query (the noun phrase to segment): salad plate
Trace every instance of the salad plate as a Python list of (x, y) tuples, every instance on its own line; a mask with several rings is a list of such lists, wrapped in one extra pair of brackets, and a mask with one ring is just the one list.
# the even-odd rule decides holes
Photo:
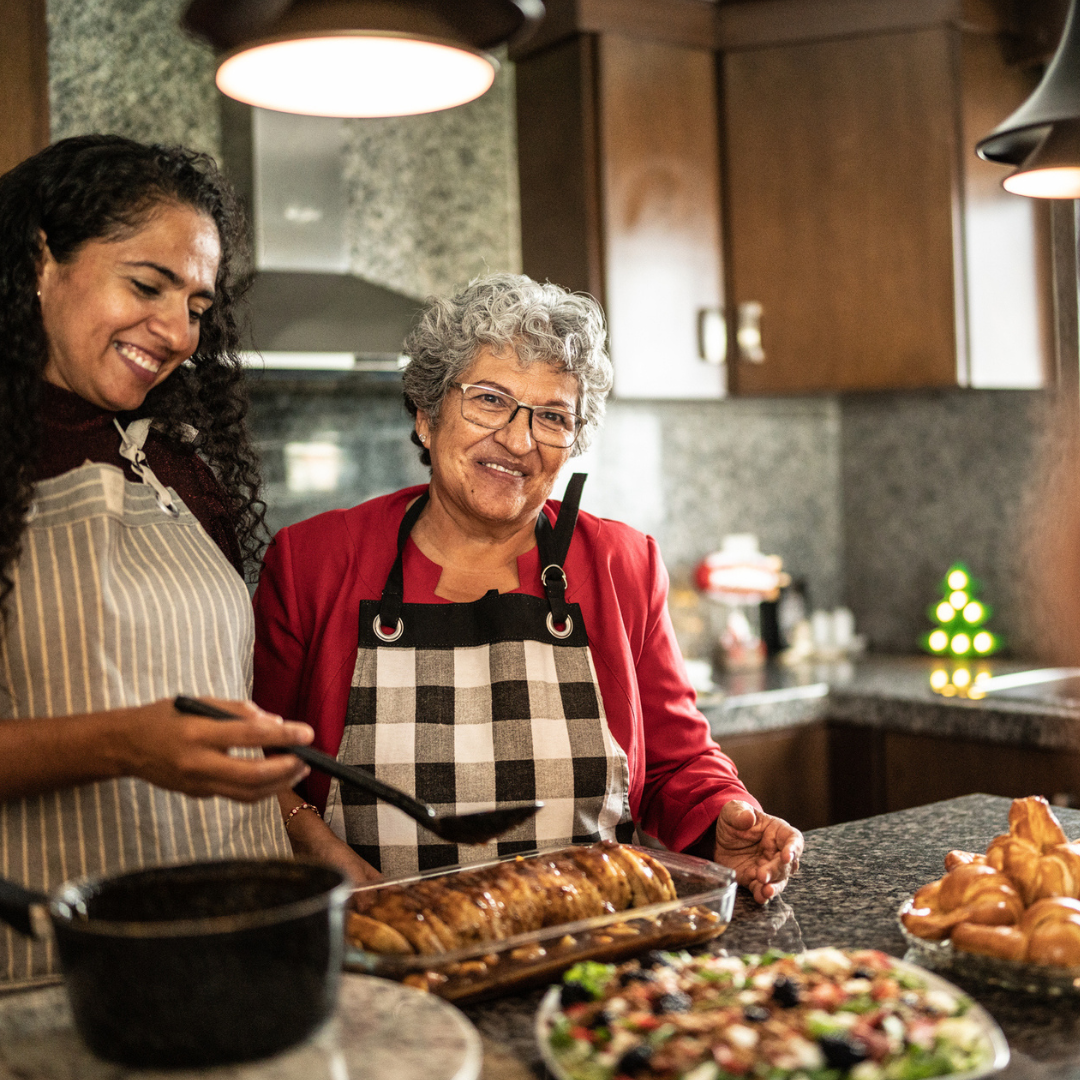
[(966, 1080), (989, 1076), (1009, 1063), (1008, 1043), (993, 1018), (958, 988), (932, 972), (877, 951), (822, 948), (795, 954), (770, 953), (746, 957), (655, 952), (621, 965), (580, 964), (566, 972), (562, 985), (551, 986), (537, 1013), (536, 1034), (542, 1058), (556, 1080), (724, 1080), (732, 1076), (772, 1080), (822, 1075), (834, 1080), (923, 1080), (943, 1076)]

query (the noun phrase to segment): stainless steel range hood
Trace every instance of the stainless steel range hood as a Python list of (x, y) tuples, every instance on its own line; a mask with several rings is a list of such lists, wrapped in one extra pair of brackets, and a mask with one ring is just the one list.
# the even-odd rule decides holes
[[(274, 354), (342, 356), (352, 354), (359, 370), (393, 370), (401, 352), (403, 339), (419, 307), (419, 303), (392, 290), (346, 274), (259, 269), (249, 296), (251, 326), (249, 348), (265, 357), (267, 367), (298, 367), (300, 362), (278, 361)], [(302, 366), (317, 366), (312, 360)], [(337, 361), (326, 366), (342, 366)]]
[(419, 300), (349, 273), (348, 198), (343, 147), (346, 129), (342, 120), (298, 116), (255, 109), (232, 102), (223, 105), (223, 160), (247, 204), (252, 221), (256, 275), (249, 297), (249, 328), (245, 344), (253, 367), (352, 368), (371, 371), (398, 370), (403, 340), (420, 306)]

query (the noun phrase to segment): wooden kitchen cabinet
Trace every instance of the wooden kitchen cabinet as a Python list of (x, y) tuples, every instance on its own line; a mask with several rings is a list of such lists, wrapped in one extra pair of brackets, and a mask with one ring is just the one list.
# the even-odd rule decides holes
[(589, 292), (601, 300), (608, 316), (616, 395), (623, 398), (720, 398), (726, 392), (721, 233), (719, 133), (712, 5), (695, 0), (625, 0), (621, 4), (571, 3), (551, 0), (541, 37), (515, 56), (523, 268), (532, 277)]
[(722, 75), (726, 265), (729, 310), (748, 326), (750, 348), (734, 348), (730, 360), (731, 387), (741, 394), (926, 388), (961, 385), (1034, 386), (1042, 384), (1052, 346), (1044, 209), (1001, 190), (1002, 168), (977, 159), (973, 145), (1027, 97), (1033, 77), (1006, 64), (991, 13), (957, 0), (923, 0), (908, 5), (882, 0), (840, 5), (822, 0), (774, 0), (765, 4), (741, 3), (718, 7)]
[(48, 41), (45, 0), (5, 0), (3, 8), (3, 28), (0, 32), (0, 130), (0, 175), (27, 158), (49, 144)]
[(830, 824), (911, 808), (968, 794), (981, 793), (1014, 798), (1040, 794), (1050, 800), (1075, 805), (1080, 801), (1080, 752), (1000, 743), (974, 739), (895, 732), (844, 723), (828, 722), (827, 762)]
[(823, 827), (831, 823), (829, 798), (828, 735), (824, 724), (818, 723), (776, 730), (728, 736), (719, 740), (723, 750), (733, 760), (743, 783), (767, 812), (783, 818), (801, 830)]
[(983, 793), (1014, 798), (1035, 795), (1075, 804), (1080, 793), (1080, 753), (1075, 752), (942, 737), (888, 733), (884, 741), (885, 810), (890, 812), (972, 793)]

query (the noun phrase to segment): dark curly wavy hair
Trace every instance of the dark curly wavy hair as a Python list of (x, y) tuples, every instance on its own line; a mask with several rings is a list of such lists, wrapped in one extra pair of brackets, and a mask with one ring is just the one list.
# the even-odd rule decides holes
[(267, 538), (258, 462), (244, 425), (248, 404), (240, 358), (236, 305), (250, 280), (243, 214), (229, 186), (210, 157), (178, 146), (146, 145), (116, 135), (85, 135), (59, 141), (0, 176), (0, 607), (13, 588), (12, 568), (20, 553), (24, 519), (29, 507), (40, 433), (36, 420), (47, 346), (37, 291), (37, 273), (43, 253), (42, 238), (56, 262), (70, 262), (88, 241), (124, 238), (139, 229), (163, 202), (190, 206), (214, 220), (222, 247), (213, 305), (202, 318), (198, 353), (148, 394), (141, 408), (123, 417), (154, 416), (167, 437), (179, 438), (182, 423), (199, 431), (195, 447), (215, 472), (226, 492), (247, 570), (255, 571)]

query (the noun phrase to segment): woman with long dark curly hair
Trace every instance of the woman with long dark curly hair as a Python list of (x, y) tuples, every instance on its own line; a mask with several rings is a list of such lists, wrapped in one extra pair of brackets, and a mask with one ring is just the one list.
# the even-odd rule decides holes
[[(291, 754), (264, 758), (258, 747), (310, 742), (311, 728), (267, 714), (249, 702), (253, 633), (249, 597), (241, 572), (259, 556), (262, 516), (256, 458), (248, 440), (236, 318), (243, 225), (234, 200), (211, 158), (179, 147), (147, 146), (116, 136), (91, 135), (59, 141), (0, 178), (0, 866), (27, 885), (47, 891), (65, 878), (173, 861), (290, 854), (278, 798), (308, 771)], [(49, 949), (0, 934), (0, 982), (33, 979), (51, 969)], [(227, 723), (179, 714), (171, 702), (180, 693), (211, 698), (240, 717)]]

